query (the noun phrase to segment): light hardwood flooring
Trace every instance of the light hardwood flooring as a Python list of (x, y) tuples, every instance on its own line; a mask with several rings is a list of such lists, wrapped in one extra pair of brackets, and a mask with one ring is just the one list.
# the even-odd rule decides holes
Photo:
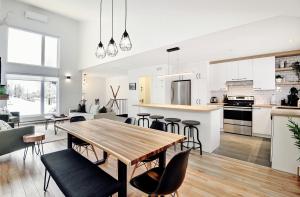
[(243, 161), (247, 161), (253, 163), (269, 167), (271, 166), (270, 158), (271, 150), (271, 143), (270, 139), (258, 137), (246, 136), (227, 133), (221, 133), (221, 138), (220, 145), (214, 152), (214, 153), (232, 158), (238, 159)]
[[(256, 197), (260, 196), (281, 197), (293, 197), (300, 196), (300, 183), (295, 175), (279, 172), (266, 167), (213, 154), (204, 154), (201, 158), (198, 151), (193, 151), (190, 158), (186, 177), (183, 184), (179, 190), (179, 195), (183, 197), (205, 197), (220, 196), (224, 197), (229, 196), (239, 196)], [(28, 157), (24, 163), (22, 157), (24, 151), (18, 151), (11, 154), (0, 156), (0, 197), (7, 197), (13, 196), (20, 197), (24, 196), (28, 197), (55, 196), (64, 196), (56, 185), (51, 179), (48, 192), (43, 193), (43, 184), (44, 168), (38, 156), (33, 156), (28, 151)], [(44, 144), (44, 148), (46, 153), (66, 148), (66, 140)], [(107, 163), (100, 167), (106, 170), (116, 178), (116, 160), (111, 156)], [(128, 196), (133, 197), (146, 196), (146, 195), (128, 185)], [(167, 156), (169, 160), (174, 154), (173, 148), (169, 149)], [(93, 155), (90, 151), (89, 158), (94, 161)], [(129, 176), (132, 168), (128, 169)], [(141, 167), (137, 173), (143, 170)]]

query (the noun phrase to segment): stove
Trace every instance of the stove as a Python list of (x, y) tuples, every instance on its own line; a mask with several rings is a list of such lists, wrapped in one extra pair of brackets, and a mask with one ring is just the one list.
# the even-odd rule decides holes
[(226, 104), (224, 106), (224, 132), (234, 133), (236, 134), (247, 135), (252, 136), (252, 106), (254, 103), (254, 97), (252, 96), (228, 96), (228, 100)]

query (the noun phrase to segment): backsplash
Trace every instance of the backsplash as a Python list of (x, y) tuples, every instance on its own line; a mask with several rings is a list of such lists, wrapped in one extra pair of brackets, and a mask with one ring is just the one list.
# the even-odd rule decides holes
[[(213, 91), (211, 92), (211, 96), (213, 96), (217, 97), (219, 102), (223, 102), (223, 95), (226, 94), (232, 96), (240, 96), (238, 95), (247, 96), (254, 96), (255, 100), (255, 104), (270, 104), (271, 102), (272, 95), (274, 94), (276, 99), (276, 105), (280, 105), (282, 99), (287, 99), (287, 95), (288, 95), (291, 87), (295, 87), (299, 90), (300, 89), (300, 85), (276, 85), (276, 90), (265, 90), (257, 91), (253, 90), (253, 82), (251, 81), (243, 81), (239, 82), (228, 82), (227, 85), (227, 90), (223, 91)], [(284, 78), (283, 82), (293, 82), (298, 81), (298, 78), (293, 70), (289, 71), (284, 71), (276, 72), (276, 75), (280, 75)], [(288, 57), (276, 58), (276, 68), (280, 67), (281, 62), (285, 61), (286, 66), (290, 68), (291, 64), (297, 61), (300, 61), (300, 56), (291, 56), (293, 57)]]

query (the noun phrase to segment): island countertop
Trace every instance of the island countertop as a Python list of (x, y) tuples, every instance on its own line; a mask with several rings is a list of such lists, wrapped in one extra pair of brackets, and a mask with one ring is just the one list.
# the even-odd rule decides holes
[(132, 106), (143, 107), (151, 108), (168, 109), (180, 110), (187, 111), (205, 112), (215, 111), (213, 110), (219, 110), (220, 108), (220, 106), (214, 105), (199, 105), (195, 106), (187, 105), (180, 105), (162, 104), (137, 104)]
[(296, 107), (287, 107), (290, 109), (284, 109), (276, 107), (273, 107), (271, 113), (272, 116), (280, 116), (295, 117), (300, 117), (300, 109)]

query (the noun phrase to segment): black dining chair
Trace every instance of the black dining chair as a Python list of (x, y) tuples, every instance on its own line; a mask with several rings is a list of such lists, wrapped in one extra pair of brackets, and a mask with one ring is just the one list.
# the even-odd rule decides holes
[[(93, 151), (96, 158), (98, 161), (98, 157), (96, 152), (94, 146), (74, 136), (72, 138), (72, 143), (74, 144), (73, 148), (79, 152), (82, 153), (81, 151), (81, 147), (84, 147), (87, 153), (87, 157), (88, 155), (88, 147), (91, 146), (92, 151)], [(86, 121), (85, 117), (83, 116), (73, 116), (75, 117), (71, 117), (70, 120), (71, 123), (74, 122)]]
[(130, 117), (126, 119), (125, 122), (125, 123), (133, 125), (135, 125), (135, 123), (136, 119), (132, 117)]
[[(146, 159), (136, 164), (135, 165), (131, 175), (131, 179), (132, 178), (137, 168), (142, 167), (140, 166), (144, 166), (148, 171), (151, 167), (151, 163), (158, 160), (159, 156), (159, 154), (149, 157)], [(166, 132), (167, 130), (166, 124), (163, 122), (157, 121), (153, 121), (150, 127), (152, 129), (158, 130)], [(155, 166), (157, 162), (156, 162), (154, 166)]]
[(151, 196), (169, 195), (170, 194), (173, 196), (179, 196), (177, 191), (182, 184), (184, 180), (188, 163), (188, 160), (191, 149), (188, 149), (177, 154), (171, 159), (166, 168), (162, 169), (158, 167), (149, 170), (135, 177), (130, 180), (130, 184), (134, 187)]

